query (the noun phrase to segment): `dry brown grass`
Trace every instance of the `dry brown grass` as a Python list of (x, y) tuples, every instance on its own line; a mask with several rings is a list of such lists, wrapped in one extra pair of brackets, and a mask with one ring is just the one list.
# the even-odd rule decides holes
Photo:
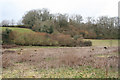
[[(116, 52), (117, 50), (117, 48), (113, 47), (115, 48), (109, 48), (108, 51), (103, 48), (99, 47), (94, 48), (94, 51), (90, 52), (91, 48), (85, 47), (87, 48), (81, 48), (77, 47), (79, 48), (40, 48), (36, 49), (30, 48), (32, 49), (28, 48), (23, 50), (22, 51), (23, 54), (20, 55), (16, 53), (19, 51), (14, 52), (13, 50), (14, 53), (12, 53), (4, 51), (3, 54), (4, 52), (6, 53), (2, 55), (3, 63), (2, 61), (3, 68), (7, 68), (13, 66), (15, 65), (13, 64), (20, 63), (26, 63), (32, 66), (36, 66), (38, 68), (58, 68), (63, 66), (70, 67), (75, 67), (73, 68), (80, 66), (86, 65), (88, 66), (92, 66), (96, 68), (105, 68), (106, 59), (107, 61), (107, 65), (109, 65), (109, 68), (117, 68), (118, 60), (118, 56), (115, 55), (110, 57), (98, 57), (94, 55), (98, 54), (96, 55), (103, 53), (101, 52), (105, 52), (102, 54), (109, 54), (113, 52)], [(37, 51), (34, 51), (35, 50)]]

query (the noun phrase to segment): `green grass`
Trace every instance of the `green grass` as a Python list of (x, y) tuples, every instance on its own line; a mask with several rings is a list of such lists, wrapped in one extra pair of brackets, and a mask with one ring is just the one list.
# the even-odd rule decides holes
[(111, 52), (113, 53), (105, 54), (96, 54), (93, 56), (98, 57), (104, 57), (105, 58), (113, 56), (118, 56), (118, 52)]
[(117, 39), (113, 40), (104, 40), (92, 39), (85, 39), (83, 40), (88, 40), (92, 41), (92, 45), (95, 46), (118, 46), (118, 40)]
[(110, 78), (117, 78), (117, 76), (118, 72), (109, 71), (107, 76), (106, 77), (106, 73), (104, 69), (99, 69), (88, 66), (79, 66), (78, 68), (64, 67), (58, 68), (52, 69), (54, 68), (49, 69), (51, 68), (47, 69), (40, 69), (30, 66), (22, 66), (23, 64), (24, 63), (21, 63), (17, 65), (20, 65), (21, 67), (15, 68), (14, 67), (12, 72), (11, 73), (11, 69), (3, 70), (3, 78), (34, 78), (32, 77), (39, 78), (107, 78), (105, 77)]
[(33, 33), (35, 32), (30, 29), (24, 28), (18, 28), (10, 27), (0, 27), (0, 30), (2, 28), (2, 31), (5, 31), (6, 29), (6, 28), (10, 29), (14, 31), (20, 32), (21, 33), (28, 32), (32, 33), (33, 31)]
[[(39, 74), (42, 74), (41, 78), (105, 78), (106, 77), (105, 72), (105, 70), (99, 69), (94, 68), (89, 66), (80, 66), (80, 67), (75, 69), (75, 68), (68, 67), (64, 67), (56, 69), (52, 69), (46, 70), (44, 69), (39, 71)], [(110, 78), (115, 77), (116, 77), (117, 74), (113, 72), (114, 73), (109, 73), (107, 77), (112, 77)]]

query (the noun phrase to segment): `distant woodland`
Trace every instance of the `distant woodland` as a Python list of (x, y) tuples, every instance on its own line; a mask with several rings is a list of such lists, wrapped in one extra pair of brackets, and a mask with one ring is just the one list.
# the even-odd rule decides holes
[[(14, 25), (14, 21), (11, 21), (11, 24), (10, 21), (4, 20), (1, 22), (1, 26), (4, 27), (13, 27), (26, 28), (30, 29), (35, 32), (39, 34), (40, 33), (42, 33), (42, 35), (46, 35), (52, 39), (59, 41), (61, 39), (68, 39), (65, 43), (73, 40), (86, 39), (116, 39), (120, 38), (117, 36), (119, 35), (118, 32), (119, 27), (118, 26), (118, 17), (115, 17), (101, 16), (97, 18), (87, 17), (85, 21), (81, 15), (78, 14), (74, 15), (63, 14), (57, 13), (59, 14), (51, 14), (49, 10), (44, 8), (43, 9), (35, 10), (31, 10), (25, 13), (25, 15), (23, 15), (22, 20), (17, 23), (17, 25)], [(59, 42), (64, 42), (65, 40), (61, 41)], [(33, 36), (35, 35), (33, 34), (32, 34)], [(57, 45), (57, 42), (56, 43)]]

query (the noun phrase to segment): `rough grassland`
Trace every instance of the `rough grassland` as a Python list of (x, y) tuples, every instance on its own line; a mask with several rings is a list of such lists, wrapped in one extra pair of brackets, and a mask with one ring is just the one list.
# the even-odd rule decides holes
[[(39, 48), (36, 47), (32, 48), (21, 48), (23, 49), (21, 55), (20, 52), (20, 48), (16, 49), (11, 49), (3, 50), (3, 73), (2, 77), (5, 78), (45, 78), (107, 78), (105, 77), (112, 78), (117, 78), (118, 76), (118, 60), (117, 47), (109, 47), (107, 50), (102, 47), (78, 47), (54, 48)], [(92, 50), (93, 49), (95, 50)]]

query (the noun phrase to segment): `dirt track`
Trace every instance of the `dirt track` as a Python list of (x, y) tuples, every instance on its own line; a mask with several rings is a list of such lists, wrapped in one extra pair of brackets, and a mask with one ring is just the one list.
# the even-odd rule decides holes
[[(117, 69), (118, 59), (118, 55), (114, 53), (118, 52), (118, 48), (116, 47), (110, 47), (106, 49), (103, 48), (105, 47), (72, 47), (70, 48), (24, 48), (22, 51), (21, 49), (21, 54), (20, 51), (20, 50), (2, 50), (4, 51), (2, 57), (3, 64), (3, 68), (6, 68), (11, 66), (15, 66), (15, 63), (26, 63), (33, 66), (33, 65), (38, 68), (57, 68), (63, 66), (67, 66), (74, 67), (86, 65), (95, 67), (96, 68), (105, 68), (106, 63), (109, 67), (111, 67)], [(97, 55), (105, 55), (102, 57)], [(107, 57), (105, 56), (106, 54), (107, 56)], [(19, 52), (20, 54), (18, 54)]]

